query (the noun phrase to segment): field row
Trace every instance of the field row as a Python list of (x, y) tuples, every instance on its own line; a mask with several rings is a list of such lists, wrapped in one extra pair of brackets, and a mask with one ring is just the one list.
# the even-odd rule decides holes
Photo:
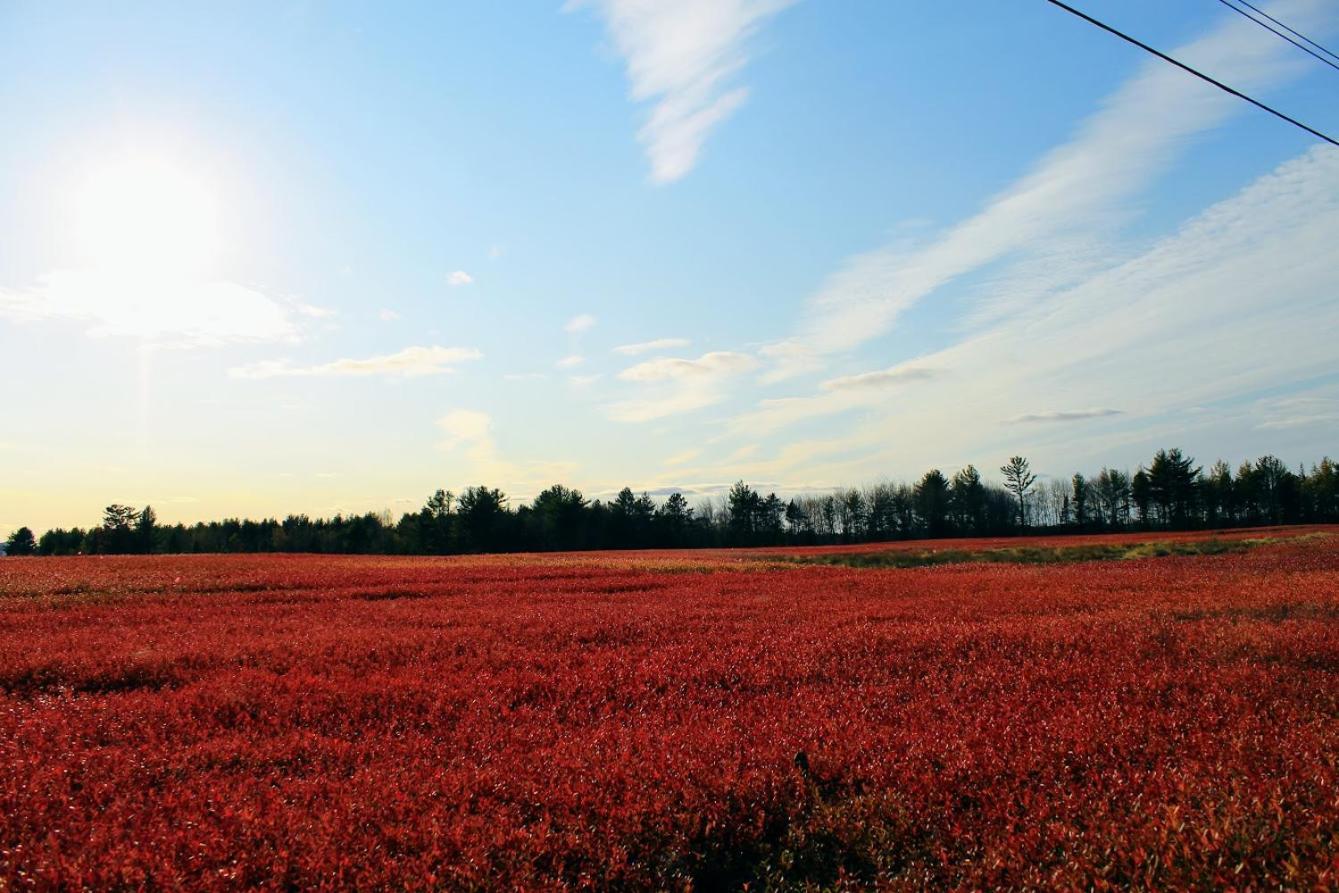
[(1235, 552), (1042, 565), (964, 563), (905, 569), (788, 564), (771, 553), (661, 553), (437, 559), (234, 556), (0, 561), (0, 888), (610, 887), (709, 889), (740, 886), (1031, 887), (1182, 886), (1332, 888), (1339, 878), (1339, 535), (1313, 530)]

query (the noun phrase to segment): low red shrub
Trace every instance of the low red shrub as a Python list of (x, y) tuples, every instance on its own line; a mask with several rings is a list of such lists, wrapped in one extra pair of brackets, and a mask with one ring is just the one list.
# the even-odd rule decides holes
[(1339, 538), (1320, 536), (1219, 555), (1036, 566), (962, 565), (883, 570), (765, 564), (731, 552), (423, 559), (254, 556), (0, 560), (0, 888), (584, 887), (711, 888), (753, 886), (1335, 888), (1339, 875)]

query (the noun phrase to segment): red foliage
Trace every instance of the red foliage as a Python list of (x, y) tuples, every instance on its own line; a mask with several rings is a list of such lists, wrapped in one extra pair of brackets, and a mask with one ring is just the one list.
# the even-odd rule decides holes
[(729, 553), (408, 559), (284, 556), (28, 559), (0, 560), (0, 888), (691, 887), (754, 886), (1335, 888), (1339, 873), (1339, 538), (1320, 535), (1230, 554), (1046, 566), (963, 565), (884, 570), (767, 564)]

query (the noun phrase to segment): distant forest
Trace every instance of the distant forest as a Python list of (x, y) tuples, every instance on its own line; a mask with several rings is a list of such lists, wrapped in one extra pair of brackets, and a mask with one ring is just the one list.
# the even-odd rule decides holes
[(914, 483), (885, 483), (781, 500), (774, 492), (765, 495), (740, 480), (725, 494), (693, 505), (678, 491), (661, 501), (625, 488), (610, 501), (587, 500), (580, 491), (555, 483), (528, 504), (512, 507), (504, 492), (484, 486), (471, 486), (458, 494), (438, 489), (419, 510), (394, 519), (389, 512), (319, 518), (293, 514), (281, 520), (229, 520), (173, 525), (159, 524), (151, 507), (108, 506), (100, 527), (51, 530), (36, 539), (26, 526), (12, 534), (6, 543), (8, 555), (276, 552), (435, 554), (521, 551), (831, 544), (924, 538), (1134, 530), (1169, 530), (1339, 521), (1339, 466), (1327, 457), (1309, 470), (1291, 470), (1273, 455), (1242, 464), (1235, 472), (1222, 460), (1205, 470), (1178, 449), (1162, 450), (1133, 473), (1105, 467), (1095, 475), (1039, 481), (1024, 457), (1014, 457), (1000, 469), (1005, 484), (986, 483), (973, 465), (948, 476), (934, 468)]

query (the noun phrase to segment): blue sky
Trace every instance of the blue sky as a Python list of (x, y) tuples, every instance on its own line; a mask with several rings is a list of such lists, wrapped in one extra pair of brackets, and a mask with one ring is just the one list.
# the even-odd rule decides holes
[[(6, 3), (0, 7), (0, 121), (0, 373), (8, 383), (0, 431), (0, 527), (89, 523), (108, 502), (152, 503), (168, 521), (227, 515), (410, 509), (434, 488), (489, 482), (522, 499), (559, 480), (599, 496), (621, 487), (706, 495), (740, 477), (783, 492), (902, 477), (973, 462), (988, 471), (1020, 451), (1045, 475), (1137, 464), (1159, 446), (1181, 445), (1205, 462), (1274, 453), (1293, 464), (1332, 453), (1338, 424), (1339, 153), (1039, 1), (936, 4), (759, 0), (591, 0), (585, 3), (245, 4)], [(1084, 8), (1323, 129), (1339, 131), (1339, 75), (1213, 2), (1086, 1)], [(1339, 34), (1339, 7), (1323, 0), (1279, 0), (1267, 9), (1322, 42)]]

